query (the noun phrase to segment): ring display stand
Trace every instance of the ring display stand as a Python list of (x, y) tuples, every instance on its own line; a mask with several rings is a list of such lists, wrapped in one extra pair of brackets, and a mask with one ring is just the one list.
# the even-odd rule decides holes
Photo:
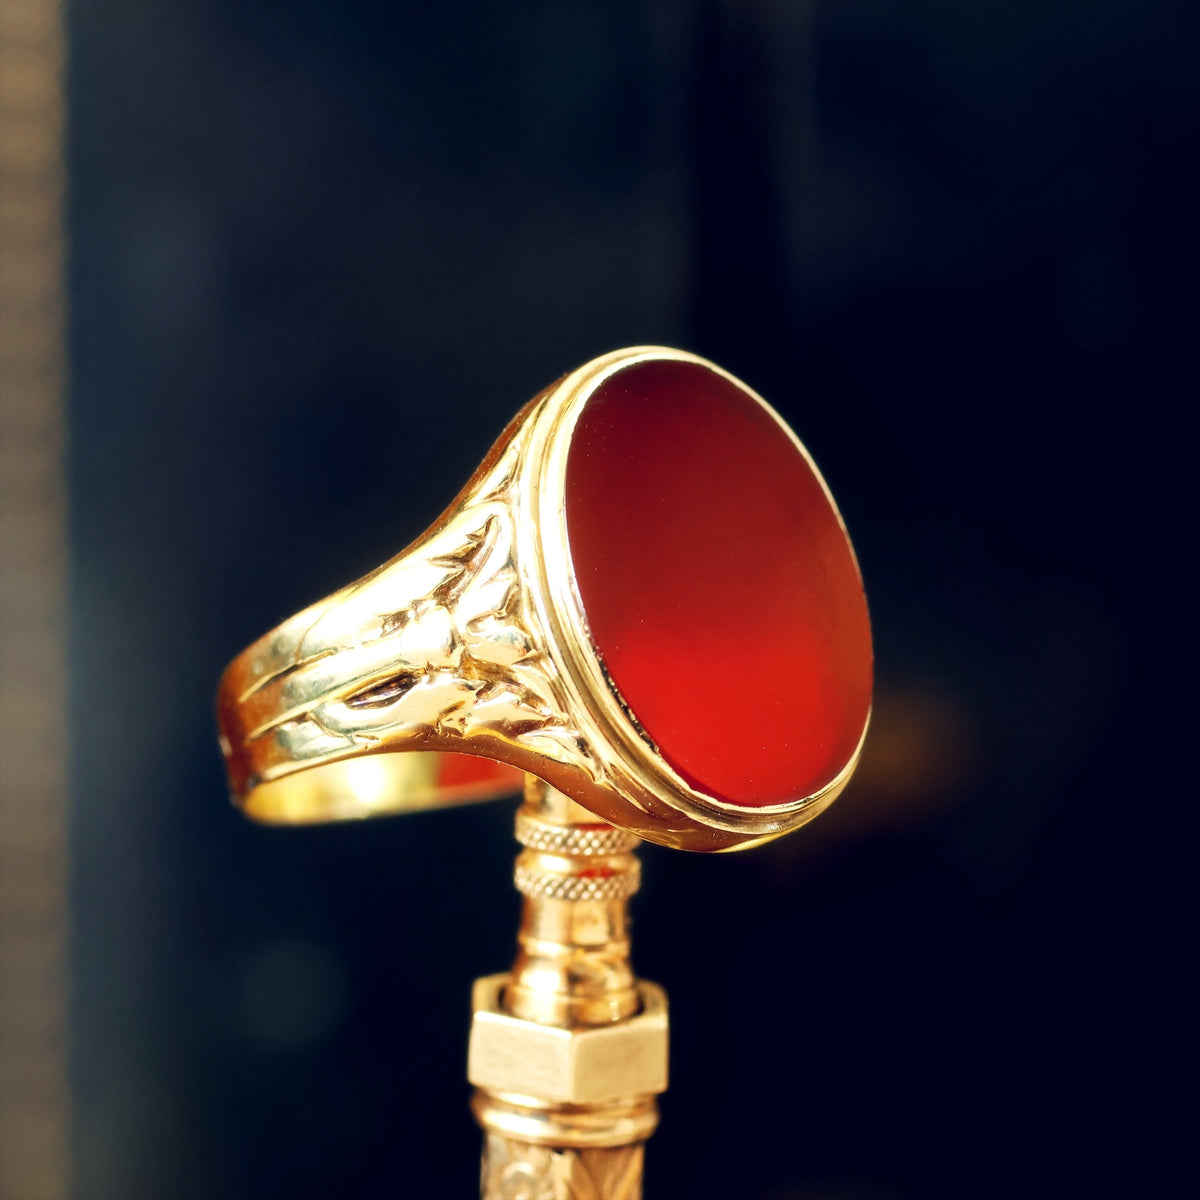
[(221, 742), (235, 803), (261, 822), (299, 824), (428, 809), (515, 792), (524, 778), (514, 882), (524, 901), (513, 969), (475, 983), (468, 1072), (485, 1141), (481, 1187), (484, 1200), (635, 1200), (642, 1195), (643, 1144), (658, 1122), (656, 1098), (667, 1086), (667, 1002), (661, 988), (635, 977), (630, 962), (628, 904), (639, 885), (638, 841), (706, 852), (750, 847), (796, 829), (833, 803), (857, 765), (871, 711), (871, 629), (856, 559), (833, 498), (802, 443), (762, 398), (719, 367), (681, 351), (644, 347), (607, 354), (559, 380), (519, 412), (461, 494), (423, 536), (382, 567), (280, 625), (234, 659), (217, 695)]

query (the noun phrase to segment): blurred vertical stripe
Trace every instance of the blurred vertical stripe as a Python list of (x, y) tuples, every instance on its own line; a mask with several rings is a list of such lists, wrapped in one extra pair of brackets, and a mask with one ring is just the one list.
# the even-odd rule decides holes
[(0, 0), (0, 1165), (1, 1200), (59, 1200), (68, 1193), (68, 1103), (66, 1049), (66, 946), (67, 924), (65, 670), (64, 319), (64, 42), (59, 0)]

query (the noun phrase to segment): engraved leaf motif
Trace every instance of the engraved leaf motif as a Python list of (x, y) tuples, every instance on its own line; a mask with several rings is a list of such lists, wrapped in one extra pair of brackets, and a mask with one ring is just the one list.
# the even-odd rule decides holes
[(499, 735), (556, 762), (581, 767), (599, 781), (602, 773), (588, 744), (566, 715), (569, 707), (531, 611), (519, 562), (513, 505), (521, 446), (516, 439), (505, 450), (472, 500), (437, 528), (421, 547), (397, 557), (346, 591), (313, 622), (285, 673), (295, 700), (257, 734), (273, 736), (287, 762), (311, 762), (429, 732), (452, 741)]
[(481, 1200), (642, 1200), (643, 1144), (581, 1150), (548, 1148), (489, 1135), (486, 1142), (482, 1173)]

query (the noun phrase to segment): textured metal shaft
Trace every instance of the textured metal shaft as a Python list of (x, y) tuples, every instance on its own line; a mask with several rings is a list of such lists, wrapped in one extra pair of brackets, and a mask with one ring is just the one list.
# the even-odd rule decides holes
[(561, 1149), (536, 1145), (488, 1133), (486, 1137), (481, 1182), (481, 1200), (642, 1200), (644, 1143), (593, 1149)]
[[(638, 1013), (643, 1000), (629, 960), (628, 900), (638, 888), (640, 867), (633, 851), (639, 839), (596, 820), (592, 814), (539, 781), (530, 778), (517, 820), (517, 836), (523, 847), (516, 864), (514, 879), (524, 898), (516, 960), (502, 992), (501, 1008), (519, 1021), (570, 1031), (616, 1027)], [(481, 1200), (641, 1200), (643, 1145), (658, 1121), (654, 1095), (638, 1095), (600, 1103), (564, 1104), (479, 1088), (472, 1107), (485, 1132), (481, 1179)]]
[(639, 839), (603, 823), (562, 794), (536, 781), (529, 786), (525, 804), (517, 815), (517, 837), (525, 847), (518, 857), (514, 874), (516, 886), (524, 898), (518, 941), (519, 950), (504, 999), (505, 1008), (516, 1016), (542, 1024), (568, 1028), (612, 1022), (635, 1013), (639, 1003), (630, 958), (627, 902), (640, 883), (640, 865), (632, 852)]

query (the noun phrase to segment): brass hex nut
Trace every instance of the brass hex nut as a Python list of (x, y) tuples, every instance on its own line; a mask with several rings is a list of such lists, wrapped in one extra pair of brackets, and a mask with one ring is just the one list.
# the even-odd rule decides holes
[(473, 1014), (468, 1057), (468, 1079), (473, 1085), (492, 1091), (534, 1098), (548, 1103), (587, 1104), (658, 1093), (667, 1088), (668, 1026), (666, 996), (660, 987), (643, 981), (638, 984), (643, 1006), (638, 1014), (610, 1025), (571, 1030), (536, 1024), (504, 1013), (500, 1001), (508, 975), (495, 975), (477, 980), (473, 990)]

